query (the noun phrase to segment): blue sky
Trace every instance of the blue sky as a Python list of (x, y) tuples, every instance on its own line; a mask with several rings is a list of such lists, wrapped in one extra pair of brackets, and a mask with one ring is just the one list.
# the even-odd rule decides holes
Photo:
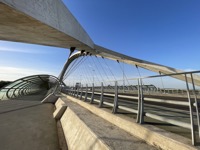
[[(139, 58), (165, 65), (184, 70), (200, 70), (199, 55), (200, 57), (200, 8), (199, 10), (200, 0), (116, 0), (103, 0), (99, 1), (95, 0), (63, 0), (69, 9), (93, 40), (95, 43), (105, 47), (133, 57)], [(68, 52), (66, 49), (28, 44), (8, 43), (4, 41), (0, 41), (0, 80), (13, 80), (23, 76), (34, 74), (46, 73), (58, 76), (68, 56)]]
[(71, 0), (64, 0), (68, 7), (93, 39), (95, 43), (128, 55), (139, 58), (182, 69), (199, 69), (200, 39), (200, 1), (196, 0), (116, 0), (101, 0), (101, 2), (93, 0), (87, 0), (83, 1), (77, 0), (69, 1)]

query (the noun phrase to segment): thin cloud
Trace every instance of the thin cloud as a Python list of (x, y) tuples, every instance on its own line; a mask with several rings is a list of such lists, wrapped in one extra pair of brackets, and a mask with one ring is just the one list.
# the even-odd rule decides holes
[(56, 75), (56, 73), (54, 72), (42, 71), (31, 69), (24, 68), (10, 67), (0, 67), (0, 80), (10, 80), (12, 81), (18, 79), (22, 77), (33, 75), (40, 74), (45, 74)]
[(195, 71), (197, 69), (193, 69), (189, 68), (187, 69), (183, 69), (183, 71), (188, 72)]
[(39, 54), (44, 53), (46, 52), (35, 50), (26, 49), (28, 50), (21, 49), (11, 48), (6, 47), (8, 48), (2, 47), (0, 47), (0, 51), (5, 52), (11, 52), (24, 53), (35, 54)]

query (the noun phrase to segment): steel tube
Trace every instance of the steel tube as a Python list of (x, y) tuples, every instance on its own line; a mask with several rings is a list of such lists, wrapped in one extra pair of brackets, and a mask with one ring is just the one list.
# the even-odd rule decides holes
[(92, 83), (92, 92), (90, 102), (92, 105), (94, 98), (94, 83)]
[(87, 101), (88, 89), (88, 84), (86, 84), (86, 89), (84, 101)]
[(113, 111), (111, 112), (116, 113), (117, 112), (118, 104), (118, 84), (116, 80), (115, 82), (115, 93), (114, 102)]
[(190, 124), (191, 128), (190, 126), (191, 131), (192, 141), (192, 145), (195, 145), (196, 143), (196, 141), (194, 129), (194, 121), (192, 108), (191, 95), (190, 97), (189, 87), (187, 79), (187, 75), (185, 73), (185, 78), (187, 91), (189, 106), (190, 114), (190, 118), (191, 126)]
[(81, 101), (83, 94), (83, 86), (81, 84), (81, 88), (80, 99)]
[(193, 78), (193, 74), (191, 72), (190, 76), (191, 75), (192, 84), (194, 97), (195, 103), (196, 112), (197, 118), (198, 129), (199, 137), (200, 139), (200, 125), (199, 112), (199, 107), (197, 99), (196, 91), (194, 82)]
[(102, 107), (104, 102), (103, 103), (104, 93), (103, 81), (101, 84), (101, 94), (100, 98), (99, 107)]

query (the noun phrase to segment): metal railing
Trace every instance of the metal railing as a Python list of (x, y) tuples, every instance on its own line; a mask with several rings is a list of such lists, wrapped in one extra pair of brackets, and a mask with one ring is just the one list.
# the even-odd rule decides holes
[[(193, 78), (193, 74), (200, 73), (200, 71), (195, 71), (191, 72), (186, 72), (163, 75), (151, 76), (131, 79), (136, 81), (137, 85), (133, 93), (136, 93), (135, 96), (130, 95), (126, 95), (119, 93), (119, 86), (118, 84), (119, 80), (114, 82), (115, 83), (114, 90), (105, 92), (105, 87), (102, 81), (100, 87), (98, 83), (96, 90), (93, 82), (90, 88), (87, 83), (85, 87), (82, 86), (78, 88), (69, 88), (65, 89), (65, 93), (78, 97), (86, 101), (90, 100), (90, 103), (93, 103), (95, 101), (99, 103), (99, 107), (106, 105), (112, 106), (112, 112), (115, 113), (120, 109), (122, 109), (137, 114), (136, 122), (141, 124), (144, 123), (144, 116), (148, 117), (165, 122), (178, 126), (192, 130), (191, 132), (192, 145), (196, 145), (197, 140), (195, 136), (195, 127), (197, 124), (197, 131), (200, 139), (200, 133), (199, 106), (197, 96), (199, 92), (196, 88), (196, 86)], [(176, 93), (176, 95), (185, 93), (187, 96), (187, 101), (180, 101), (173, 99), (168, 100), (160, 98), (148, 97), (149, 91), (145, 90), (143, 85), (143, 81), (147, 79), (166, 77), (177, 76), (175, 75), (180, 75), (184, 76), (185, 80), (185, 89), (181, 91), (173, 89)], [(171, 105), (179, 107), (180, 106), (188, 107), (189, 109), (188, 113), (190, 120), (189, 122), (185, 122), (175, 119), (167, 118), (167, 117), (152, 113), (145, 110), (145, 104), (150, 102), (156, 103), (164, 105)], [(137, 105), (137, 109), (130, 108), (125, 106), (119, 106), (119, 98), (122, 99), (136, 100)], [(157, 92), (153, 94), (155, 95), (161, 93), (165, 94), (167, 93), (164, 88), (159, 90), (152, 90), (152, 92)], [(105, 96), (113, 97), (113, 102), (105, 102)], [(94, 99), (95, 95), (99, 95), (99, 99)], [(154, 103), (148, 106), (154, 106)], [(190, 80), (190, 87), (188, 80)], [(163, 108), (165, 107), (160, 107)]]

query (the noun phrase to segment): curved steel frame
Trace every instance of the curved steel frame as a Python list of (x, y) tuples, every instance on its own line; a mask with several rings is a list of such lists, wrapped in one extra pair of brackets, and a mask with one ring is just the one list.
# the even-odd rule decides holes
[[(89, 56), (93, 55), (87, 52), (79, 51), (75, 52), (75, 53), (71, 55), (71, 53), (66, 63), (65, 64), (63, 69), (59, 77), (58, 77), (61, 83), (62, 81), (63, 83), (63, 78), (65, 74), (65, 73), (72, 62), (76, 59), (82, 56)], [(181, 72), (177, 73), (175, 70), (174, 74), (176, 75), (172, 76), (171, 77), (184, 81), (185, 81), (185, 78), (182, 78), (183, 75), (181, 74), (185, 72)], [(195, 85), (200, 85), (200, 76), (198, 75), (193, 75), (193, 80), (195, 81)], [(137, 65), (145, 69), (155, 72), (158, 72), (153, 69), (147, 68), (142, 65), (143, 66), (141, 66), (136, 63), (134, 65), (136, 65), (137, 67)], [(192, 83), (192, 80), (190, 76), (187, 76), (187, 79), (189, 83)], [(112, 60), (115, 60), (113, 59), (108, 56), (108, 57), (105, 58)], [(125, 63), (133, 65), (134, 64), (129, 63), (125, 62)], [(103, 56), (97, 55), (95, 56), (100, 57), (101, 57)], [(169, 74), (164, 74), (167, 75)], [(134, 63), (133, 61), (132, 63)]]
[[(46, 91), (55, 92), (61, 84), (66, 85), (62, 82), (59, 82), (59, 79), (56, 77), (55, 76), (42, 74), (43, 75), (35, 75), (22, 78), (19, 79), (5, 86), (0, 89), (0, 93), (4, 93), (2, 94), (1, 95), (0, 100), (5, 100), (17, 98), (21, 96), (23, 96), (35, 93), (46, 90)], [(47, 92), (48, 94), (50, 93), (48, 92)], [(51, 89), (53, 88), (54, 90)]]

